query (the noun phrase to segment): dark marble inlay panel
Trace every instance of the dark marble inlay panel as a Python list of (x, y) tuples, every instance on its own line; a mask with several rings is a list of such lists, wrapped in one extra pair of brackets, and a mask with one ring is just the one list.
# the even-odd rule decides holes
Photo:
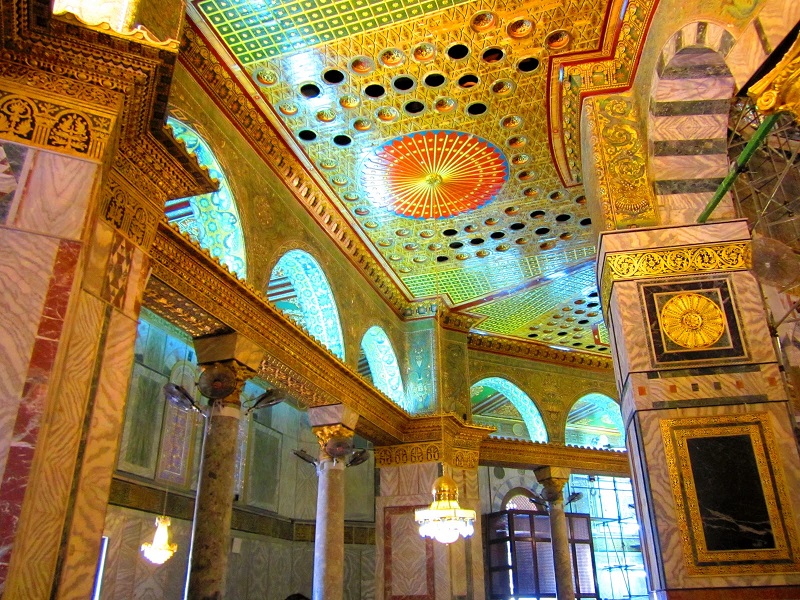
[(690, 438), (686, 440), (707, 550), (712, 551), (727, 551), (767, 549), (776, 547), (751, 438), (745, 434), (726, 436)]
[(683, 194), (694, 193), (715, 192), (724, 179), (722, 178), (705, 178), (701, 179), (662, 180), (654, 181), (655, 190), (657, 195)]
[(711, 77), (731, 77), (730, 71), (726, 65), (707, 64), (703, 65), (698, 65), (676, 66), (668, 65), (663, 71), (661, 75), (661, 79), (697, 79)]
[(657, 140), (653, 142), (653, 154), (656, 156), (673, 156), (706, 155), (719, 154), (726, 155), (727, 151), (727, 141), (723, 138), (712, 138), (710, 139), (670, 140)]
[(697, 100), (665, 102), (652, 102), (650, 109), (652, 115), (657, 117), (668, 116), (704, 115), (713, 114), (728, 114), (730, 107), (730, 101), (727, 99), (716, 99), (712, 100)]

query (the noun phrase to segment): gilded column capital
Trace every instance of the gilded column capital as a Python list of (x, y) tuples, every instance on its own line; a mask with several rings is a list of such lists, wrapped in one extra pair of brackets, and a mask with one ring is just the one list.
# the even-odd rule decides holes
[(755, 100), (758, 110), (766, 115), (779, 112), (790, 112), (798, 123), (800, 123), (800, 39), (797, 39), (781, 60), (766, 76), (749, 88), (748, 95)]
[(329, 425), (315, 426), (311, 428), (316, 437), (320, 447), (320, 456), (321, 460), (331, 459), (335, 460), (347, 454), (352, 450), (353, 444), (354, 431), (342, 424), (327, 424)]

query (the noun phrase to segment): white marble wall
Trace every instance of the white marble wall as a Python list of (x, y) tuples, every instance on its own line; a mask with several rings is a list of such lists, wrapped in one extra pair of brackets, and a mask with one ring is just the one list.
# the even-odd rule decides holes
[[(139, 550), (141, 544), (152, 539), (155, 515), (110, 505), (104, 534), (109, 537), (108, 552), (101, 590), (101, 600), (168, 599), (182, 597), (191, 523), (172, 518), (171, 540), (179, 545), (177, 553), (161, 566), (153, 565), (144, 559)], [(282, 600), (291, 594), (298, 593), (311, 597), (313, 562), (313, 542), (295, 542), (239, 532), (232, 532), (226, 587), (226, 597), (232, 600)], [(345, 600), (374, 600), (375, 546), (348, 544), (345, 548)]]

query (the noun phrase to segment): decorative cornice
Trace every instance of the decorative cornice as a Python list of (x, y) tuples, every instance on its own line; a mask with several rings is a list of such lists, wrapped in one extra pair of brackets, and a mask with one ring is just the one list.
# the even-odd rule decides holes
[(470, 350), (474, 350), (504, 355), (558, 365), (596, 371), (607, 371), (612, 369), (613, 364), (610, 356), (593, 353), (561, 350), (540, 343), (514, 338), (473, 333), (468, 335), (468, 346)]
[(490, 438), (483, 441), (480, 446), (480, 465), (530, 469), (540, 466), (568, 467), (575, 472), (630, 477), (630, 468), (626, 451), (602, 450), (548, 443), (527, 442), (502, 438)]
[(603, 262), (600, 266), (601, 276), (601, 296), (605, 309), (608, 305), (612, 285), (614, 281), (713, 273), (724, 271), (736, 271), (747, 270), (752, 267), (752, 250), (750, 240), (707, 245), (687, 246), (609, 253), (605, 254)]
[(339, 208), (330, 198), (330, 194), (312, 177), (268, 119), (254, 104), (212, 49), (207, 46), (191, 21), (185, 32), (185, 46), (180, 56), (180, 61), (238, 129), (245, 139), (284, 183), (286, 187), (334, 242), (398, 315), (413, 314), (416, 303), (410, 301), (408, 293), (387, 274), (390, 270), (379, 263), (369, 246)]
[(316, 406), (344, 403), (360, 415), (358, 431), (376, 442), (397, 443), (403, 439), (403, 429), (409, 418), (408, 414), (375, 389), (353, 370), (286, 317), (268, 301), (265, 295), (232, 274), (189, 238), (162, 222), (159, 226), (151, 251), (153, 277), (185, 299), (180, 312), (171, 312), (168, 305), (151, 306), (150, 301), (157, 300), (153, 294), (146, 294), (146, 306), (164, 318), (180, 326), (188, 314), (197, 322), (217, 322), (244, 335), (262, 348), (266, 354), (258, 374), (276, 387), (289, 391), (291, 395), (306, 406)]
[[(52, 95), (50, 101), (56, 104), (78, 104), (84, 118), (114, 115), (107, 134), (89, 141), (90, 151), (79, 153), (81, 123), (69, 124), (69, 131), (61, 137), (70, 140), (66, 146), (45, 142), (49, 149), (101, 160), (105, 146), (111, 147), (118, 136), (120, 153), (115, 157), (115, 165), (131, 163), (125, 175), (136, 189), (154, 187), (160, 192), (147, 198), (161, 209), (165, 199), (189, 196), (214, 189), (215, 183), (201, 167), (164, 130), (166, 104), (176, 59), (176, 48), (154, 45), (135, 36), (116, 36), (52, 17), (50, 3), (40, 0), (8, 0), (0, 10), (4, 46), (0, 74), (0, 78), (22, 89), (43, 90)], [(105, 134), (104, 123), (90, 121), (90, 125)], [(57, 113), (56, 124), (65, 114)]]

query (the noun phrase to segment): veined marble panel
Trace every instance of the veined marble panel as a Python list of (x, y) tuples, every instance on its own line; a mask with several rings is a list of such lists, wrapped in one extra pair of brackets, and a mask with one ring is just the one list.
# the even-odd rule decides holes
[[(726, 154), (710, 154), (706, 155), (693, 155), (683, 156), (679, 155), (663, 156), (655, 156), (651, 158), (653, 177), (657, 179), (693, 179), (726, 177), (728, 169), (728, 160)], [(701, 204), (698, 213), (704, 208), (705, 204)]]
[(767, 58), (768, 56), (763, 47), (757, 29), (751, 24), (740, 34), (736, 44), (726, 58), (726, 62), (736, 82), (737, 90), (745, 85), (752, 75)]
[(4, 472), (17, 412), (40, 319), (59, 242), (55, 239), (2, 228), (0, 232), (0, 287), (4, 292), (0, 301), (0, 364), (4, 365), (4, 376), (0, 378), (0, 474)]
[(95, 190), (95, 181), (98, 165), (83, 160), (45, 151), (36, 151), (26, 178), (16, 213), (8, 225), (25, 230), (73, 240), (81, 239), (86, 218), (86, 211)]
[[(653, 513), (656, 517), (656, 522), (667, 587), (671, 589), (687, 588), (736, 587), (800, 584), (800, 573), (754, 574), (720, 576), (700, 575), (689, 576), (686, 568), (672, 487), (672, 481), (665, 456), (664, 445), (660, 430), (660, 423), (662, 419), (754, 413), (759, 412), (768, 413), (780, 461), (773, 461), (772, 468), (781, 470), (788, 491), (800, 489), (800, 459), (786, 403), (759, 403), (637, 412), (635, 418), (641, 430), (641, 444), (645, 453)], [(789, 493), (790, 505), (782, 507), (782, 512), (790, 527), (800, 530), (800, 495)]]
[[(82, 423), (83, 396), (74, 405), (62, 405), (60, 378), (80, 380), (89, 369), (73, 373), (64, 369), (64, 362), (72, 358), (71, 351), (63, 352), (64, 346), (72, 347), (77, 338), (79, 348), (96, 345), (97, 337), (87, 339), (80, 337), (95, 324), (92, 319), (79, 331), (74, 330), (75, 320), (87, 315), (78, 308), (68, 315), (68, 307), (77, 305), (72, 292), (81, 246), (77, 241), (61, 240), (54, 260), (35, 340), (30, 357), (26, 380), (16, 416), (0, 489), (0, 531), (2, 535), (0, 547), (6, 549), (0, 561), (0, 581), (6, 582), (4, 594), (8, 597), (25, 597), (32, 590), (39, 592), (49, 590), (74, 466), (74, 449), (77, 445), (74, 427), (69, 427), (66, 436), (59, 436), (58, 425), (69, 420), (77, 412), (77, 423)], [(85, 355), (76, 350), (78, 367), (85, 366)], [(50, 534), (50, 544), (42, 539)], [(50, 556), (41, 556), (44, 551), (50, 552)]]
[(657, 102), (664, 101), (677, 101), (697, 98), (710, 99), (727, 99), (732, 96), (734, 83), (732, 78), (720, 77), (711, 78), (705, 77), (701, 78), (659, 79), (654, 83), (655, 93), (653, 97)]
[(800, 20), (800, 3), (795, 2), (777, 1), (773, 1), (765, 3), (758, 15), (758, 19), (766, 36), (772, 48), (776, 48), (788, 33), (791, 27)]
[(96, 385), (95, 397), (90, 405), (91, 419), (84, 446), (83, 456), (77, 488), (74, 494), (68, 547), (59, 588), (59, 597), (64, 600), (70, 599), (81, 600), (90, 596), (92, 589), (92, 578), (96, 567), (99, 549), (99, 538), (102, 531), (122, 425), (126, 395), (133, 359), (133, 351), (137, 329), (137, 322), (120, 312), (112, 310), (102, 353), (102, 363)]
[(707, 139), (718, 137), (721, 131), (726, 131), (728, 120), (728, 114), (707, 114), (703, 115), (681, 116), (668, 116), (650, 117), (650, 131), (653, 139), (662, 140), (684, 140)]

